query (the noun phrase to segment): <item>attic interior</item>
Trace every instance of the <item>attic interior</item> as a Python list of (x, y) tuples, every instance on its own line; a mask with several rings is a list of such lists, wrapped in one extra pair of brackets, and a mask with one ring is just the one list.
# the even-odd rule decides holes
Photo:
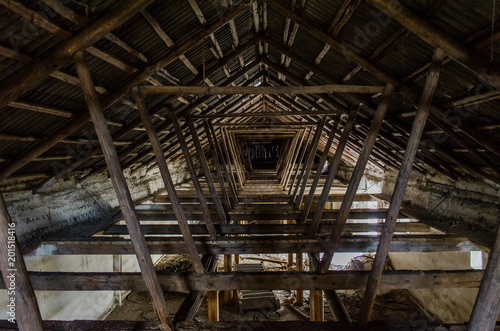
[(500, 129), (499, 8), (495, 1), (437, 0), (37, 0), (0, 0), (0, 268), (2, 275), (0, 295), (0, 330), (497, 330), (500, 310)]

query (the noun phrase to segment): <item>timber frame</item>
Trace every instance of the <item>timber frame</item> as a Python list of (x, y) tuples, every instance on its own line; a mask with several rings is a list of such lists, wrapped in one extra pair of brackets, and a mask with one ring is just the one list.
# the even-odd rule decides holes
[[(12, 25), (0, 27), (0, 109), (5, 118), (0, 126), (0, 182), (1, 188), (26, 181), (35, 194), (43, 194), (70, 176), (82, 185), (107, 171), (119, 200), (119, 214), (79, 235), (46, 237), (39, 242), (18, 244), (19, 299), (27, 303), (19, 310), (18, 325), (21, 330), (49, 330), (61, 327), (105, 327), (171, 330), (189, 328), (204, 298), (208, 296), (210, 321), (219, 321), (218, 291), (224, 291), (225, 302), (231, 300), (234, 290), (297, 289), (297, 299), (303, 303), (302, 291), (310, 289), (310, 325), (319, 330), (331, 327), (380, 327), (370, 319), (379, 289), (479, 288), (469, 325), (445, 326), (473, 330), (494, 330), (499, 311), (500, 231), (487, 226), (470, 229), (466, 223), (450, 228), (429, 220), (403, 202), (410, 176), (441, 176), (451, 181), (471, 181), (498, 189), (500, 184), (499, 116), (500, 69), (495, 62), (493, 45), (500, 33), (478, 23), (470, 27), (440, 26), (441, 10), (458, 11), (452, 1), (436, 0), (427, 8), (411, 9), (407, 1), (343, 0), (334, 13), (322, 13), (320, 0), (224, 0), (212, 7), (204, 0), (176, 0), (171, 3), (152, 0), (106, 0), (90, 14), (75, 4), (59, 0), (40, 0), (32, 5), (19, 0), (0, 0), (0, 14), (13, 19)], [(77, 321), (72, 323), (43, 321), (33, 291), (116, 290), (149, 291), (157, 318), (156, 323)], [(141, 273), (72, 273), (27, 272), (22, 255), (137, 255)], [(383, 271), (389, 252), (448, 252), (480, 250), (491, 253), (485, 270)], [(295, 254), (297, 271), (250, 273), (232, 272), (233, 256), (287, 252), (291, 265)], [(134, 202), (123, 171), (137, 174), (158, 167), (165, 193), (152, 195), (146, 201)], [(367, 170), (399, 172), (391, 197), (360, 193), (360, 183)], [(333, 256), (340, 252), (375, 252), (374, 264), (369, 272), (330, 271)], [(276, 167), (268, 171), (254, 169), (251, 141), (280, 141)], [(187, 254), (195, 272), (186, 274), (156, 272), (150, 254)], [(336, 290), (365, 289), (360, 315), (353, 321)], [(376, 13), (371, 22), (381, 30), (363, 47), (352, 42), (368, 13)], [(4, 257), (11, 216), (0, 190), (1, 253)], [(190, 291), (172, 320), (163, 291)], [(180, 188), (173, 181), (169, 168), (181, 159), (185, 162), (191, 181)], [(41, 31), (39, 36), (24, 36), (14, 42), (12, 37), (29, 23)], [(324, 323), (323, 296), (330, 307), (335, 323)], [(3, 287), (8, 288), (8, 261), (0, 259)], [(414, 42), (417, 61), (404, 48), (406, 38)], [(380, 206), (374, 209), (354, 208), (354, 204), (375, 202)], [(34, 126), (25, 133), (18, 117)], [(466, 37), (460, 41), (448, 32), (457, 30)], [(71, 146), (86, 146), (83, 152), (70, 153)], [(217, 271), (217, 259), (224, 260), (224, 272)], [(353, 170), (348, 179), (339, 175), (346, 169)], [(306, 257), (310, 271), (301, 270)]]

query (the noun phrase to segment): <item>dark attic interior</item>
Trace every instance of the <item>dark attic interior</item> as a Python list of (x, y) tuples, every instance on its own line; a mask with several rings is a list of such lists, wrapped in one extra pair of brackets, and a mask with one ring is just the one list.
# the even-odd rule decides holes
[(491, 0), (0, 0), (0, 330), (55, 330), (451, 330), (500, 331), (500, 65), (500, 5)]

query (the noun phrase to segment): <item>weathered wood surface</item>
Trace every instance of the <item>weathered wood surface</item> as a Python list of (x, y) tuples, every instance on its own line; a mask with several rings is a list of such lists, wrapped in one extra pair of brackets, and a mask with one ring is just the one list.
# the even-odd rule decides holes
[(82, 87), (86, 101), (99, 141), (119, 203), (120, 209), (127, 226), (134, 252), (136, 256), (145, 282), (152, 299), (153, 307), (159, 320), (160, 329), (165, 330), (169, 330), (173, 329), (173, 324), (169, 317), (169, 313), (158, 281), (153, 263), (136, 213), (131, 195), (119, 161), (116, 149), (113, 143), (112, 137), (106, 122), (102, 108), (89, 70), (83, 52), (80, 51), (75, 54), (75, 64), (77, 69), (78, 75), (82, 82)]
[[(37, 300), (24, 260), (21, 250), (17, 241), (16, 228), (16, 224), (13, 223), (9, 213), (2, 193), (0, 192), (0, 269), (4, 284), (8, 284), (9, 292), (14, 291), (15, 295), (9, 296), (9, 300), (15, 299), (5, 304), (8, 313), (6, 317), (15, 319), (21, 330), (44, 331), (43, 323)], [(8, 314), (13, 311), (7, 306), (14, 303), (14, 315)]]
[[(301, 330), (320, 331), (342, 330), (345, 331), (358, 331), (359, 329), (340, 322), (313, 322), (291, 321), (270, 322), (266, 321), (235, 321), (231, 322), (207, 322), (203, 323), (195, 322), (185, 322), (181, 323), (177, 326), (177, 330), (182, 331), (213, 331), (217, 330), (224, 331), (231, 331), (249, 327), (253, 330), (258, 331), (266, 331), (270, 330), (279, 331)], [(46, 331), (69, 331), (76, 330), (97, 331), (110, 330), (159, 331), (155, 322), (135, 321), (105, 321), (83, 320), (77, 320), (73, 321), (44, 321)], [(413, 326), (408, 323), (402, 322), (395, 323), (391, 321), (390, 323), (386, 322), (372, 322), (367, 326), (366, 331), (383, 331), (387, 330), (396, 331), (404, 331), (408, 330)], [(440, 325), (428, 324), (424, 331), (467, 331), (467, 325)], [(19, 330), (11, 323), (4, 320), (0, 320), (0, 329), (7, 331)], [(495, 331), (500, 330), (500, 326), (496, 326)]]
[(374, 262), (371, 269), (369, 280), (362, 302), (360, 314), (358, 318), (359, 325), (366, 325), (370, 319), (378, 290), (378, 284), (385, 265), (389, 247), (392, 237), (394, 233), (397, 220), (404, 197), (419, 144), (426, 122), (430, 107), (439, 78), (440, 69), (445, 53), (439, 47), (435, 51), (418, 110), (413, 123), (411, 132), (403, 158), (394, 189), (380, 241), (375, 258)]
[[(214, 241), (209, 239), (199, 238), (194, 239), (198, 254), (250, 254), (273, 253), (294, 253), (298, 251), (306, 253), (319, 253), (325, 250), (324, 246), (318, 240), (295, 236), (270, 236), (266, 237), (246, 238), (241, 237), (225, 238)], [(135, 254), (131, 241), (125, 239), (100, 237), (92, 240), (76, 241), (50, 241), (44, 242), (35, 250), (29, 254), (34, 255), (68, 255), (75, 254), (79, 255), (108, 254)], [(397, 236), (391, 243), (390, 252), (433, 252), (456, 251), (468, 251), (481, 250), (478, 246), (462, 238), (450, 237), (444, 237), (433, 239), (426, 239), (426, 236), (405, 238)], [(151, 254), (186, 254), (186, 248), (182, 238), (159, 238), (147, 237), (148, 248)], [(342, 239), (337, 252), (376, 252), (378, 237), (359, 237), (352, 241)]]
[[(326, 273), (310, 272), (266, 272), (198, 273), (170, 273), (158, 272), (158, 278), (163, 291), (186, 291), (195, 290), (204, 291), (227, 290), (280, 290), (301, 289), (306, 290), (315, 289), (328, 290), (361, 289), (365, 287), (368, 277), (368, 271), (330, 271)], [(116, 273), (111, 272), (91, 273), (41, 272), (29, 272), (35, 290), (86, 291), (121, 290), (147, 291), (140, 273)], [(384, 290), (401, 289), (473, 288), (479, 288), (483, 271), (477, 270), (464, 270), (442, 271), (430, 270), (432, 271), (384, 271), (380, 288)], [(0, 284), (3, 289), (4, 284)]]
[[(248, 224), (244, 225), (230, 224), (216, 224), (215, 229), (220, 235), (237, 234), (298, 234), (307, 233), (309, 224)], [(347, 223), (344, 229), (344, 234), (360, 232), (381, 232), (383, 228), (383, 223), (374, 224), (372, 223)], [(168, 234), (172, 235), (181, 233), (178, 225), (141, 225), (144, 234)], [(430, 227), (424, 223), (416, 222), (410, 222), (408, 223), (397, 223), (395, 232), (424, 232), (429, 233)], [(128, 234), (126, 226), (122, 225), (113, 225), (102, 233), (107, 235)], [(207, 235), (208, 231), (204, 225), (189, 225), (192, 234), (200, 234)], [(318, 231), (320, 233), (330, 233), (333, 227), (333, 223), (321, 225)], [(427, 235), (432, 235), (432, 232)]]
[(322, 85), (318, 86), (229, 86), (225, 87), (215, 86), (144, 86), (140, 89), (146, 94), (202, 94), (207, 95), (250, 94), (305, 94), (328, 93), (363, 93), (374, 94), (383, 92), (383, 86), (367, 86), (345, 85)]

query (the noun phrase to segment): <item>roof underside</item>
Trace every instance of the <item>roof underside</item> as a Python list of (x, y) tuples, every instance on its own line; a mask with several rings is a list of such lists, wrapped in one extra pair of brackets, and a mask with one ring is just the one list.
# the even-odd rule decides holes
[[(245, 1), (173, 0), (152, 2), (145, 15), (138, 13), (112, 32), (112, 36), (99, 40), (85, 52), (90, 70), (106, 109), (105, 113), (124, 167), (152, 166), (154, 159), (128, 89), (134, 78), (161, 62), (168, 63), (139, 85), (206, 85), (225, 86), (231, 83), (239, 86), (320, 85), (341, 83), (351, 85), (384, 85), (388, 82), (369, 70), (359, 69), (355, 63), (333, 47), (324, 52), (326, 42), (318, 34), (296, 23), (269, 3), (259, 2), (254, 6)], [(428, 121), (413, 171), (423, 174), (440, 172), (453, 178), (489, 179), (498, 183), (499, 156), (480, 141), (498, 142), (500, 137), (499, 92), (494, 88), (485, 86), (470, 69), (452, 59), (443, 65), (432, 103), (450, 120), (444, 123), (453, 133), (444, 134), (435, 117)], [(425, 84), (426, 65), (430, 62), (435, 47), (403, 28), (396, 20), (389, 20), (367, 2), (334, 0), (299, 0), (293, 10), (310, 24), (367, 59), (382, 72), (404, 84), (419, 97)], [(30, 70), (31, 62), (51, 57), (54, 51), (68, 39), (83, 32), (119, 2), (110, 0), (84, 2), (58, 1), (75, 14), (73, 21), (51, 9), (56, 1), (41, 0), (35, 3), (28, 1), (0, 1), (0, 90), (13, 84)], [(332, 110), (332, 122), (336, 112), (348, 113), (350, 107), (362, 104), (343, 159), (344, 164), (353, 165), (365, 139), (379, 96), (332, 93), (326, 95), (217, 95), (209, 96), (186, 94), (181, 96), (149, 95), (144, 100), (154, 114), (153, 120), (169, 160), (182, 156), (164, 104), (171, 101), (177, 113), (205, 114), (237, 112)], [(16, 161), (34, 150), (48, 138), (58, 135), (88, 111), (82, 89), (69, 78), (78, 78), (74, 63), (69, 62), (18, 98), (0, 109), (0, 174)], [(425, 0), (414, 1), (404, 0), (403, 4), (437, 28), (475, 51), (479, 58), (495, 61), (498, 57), (497, 28), (491, 21), (491, 4), (485, 2)], [(12, 173), (11, 178), (38, 175), (41, 182), (70, 166), (72, 170), (95, 173), (106, 169), (92, 124), (88, 122), (62, 138), (58, 143)], [(372, 166), (384, 169), (399, 168), (418, 102), (397, 88), (370, 160)], [(272, 119), (286, 122), (310, 120), (318, 122), (321, 116), (290, 117)], [(249, 117), (240, 119), (228, 118), (215, 121), (255, 122), (263, 119)], [(41, 15), (50, 26), (36, 19), (29, 20), (23, 16)], [(179, 58), (178, 50), (190, 42), (194, 44)], [(230, 23), (221, 24), (234, 12), (239, 13)], [(323, 148), (331, 126), (329, 121), (324, 132)], [(280, 0), (288, 9), (297, 1)], [(207, 32), (216, 24), (222, 25), (211, 35)], [(158, 26), (173, 44), (160, 37)], [(157, 22), (156, 31), (147, 14)], [(339, 128), (344, 125), (347, 117), (343, 115)], [(109, 98), (120, 91), (119, 99)], [(84, 162), (72, 166), (84, 156)], [(196, 124), (203, 129), (200, 119)], [(87, 157), (92, 150), (95, 156)], [(330, 153), (335, 152), (335, 142)]]

